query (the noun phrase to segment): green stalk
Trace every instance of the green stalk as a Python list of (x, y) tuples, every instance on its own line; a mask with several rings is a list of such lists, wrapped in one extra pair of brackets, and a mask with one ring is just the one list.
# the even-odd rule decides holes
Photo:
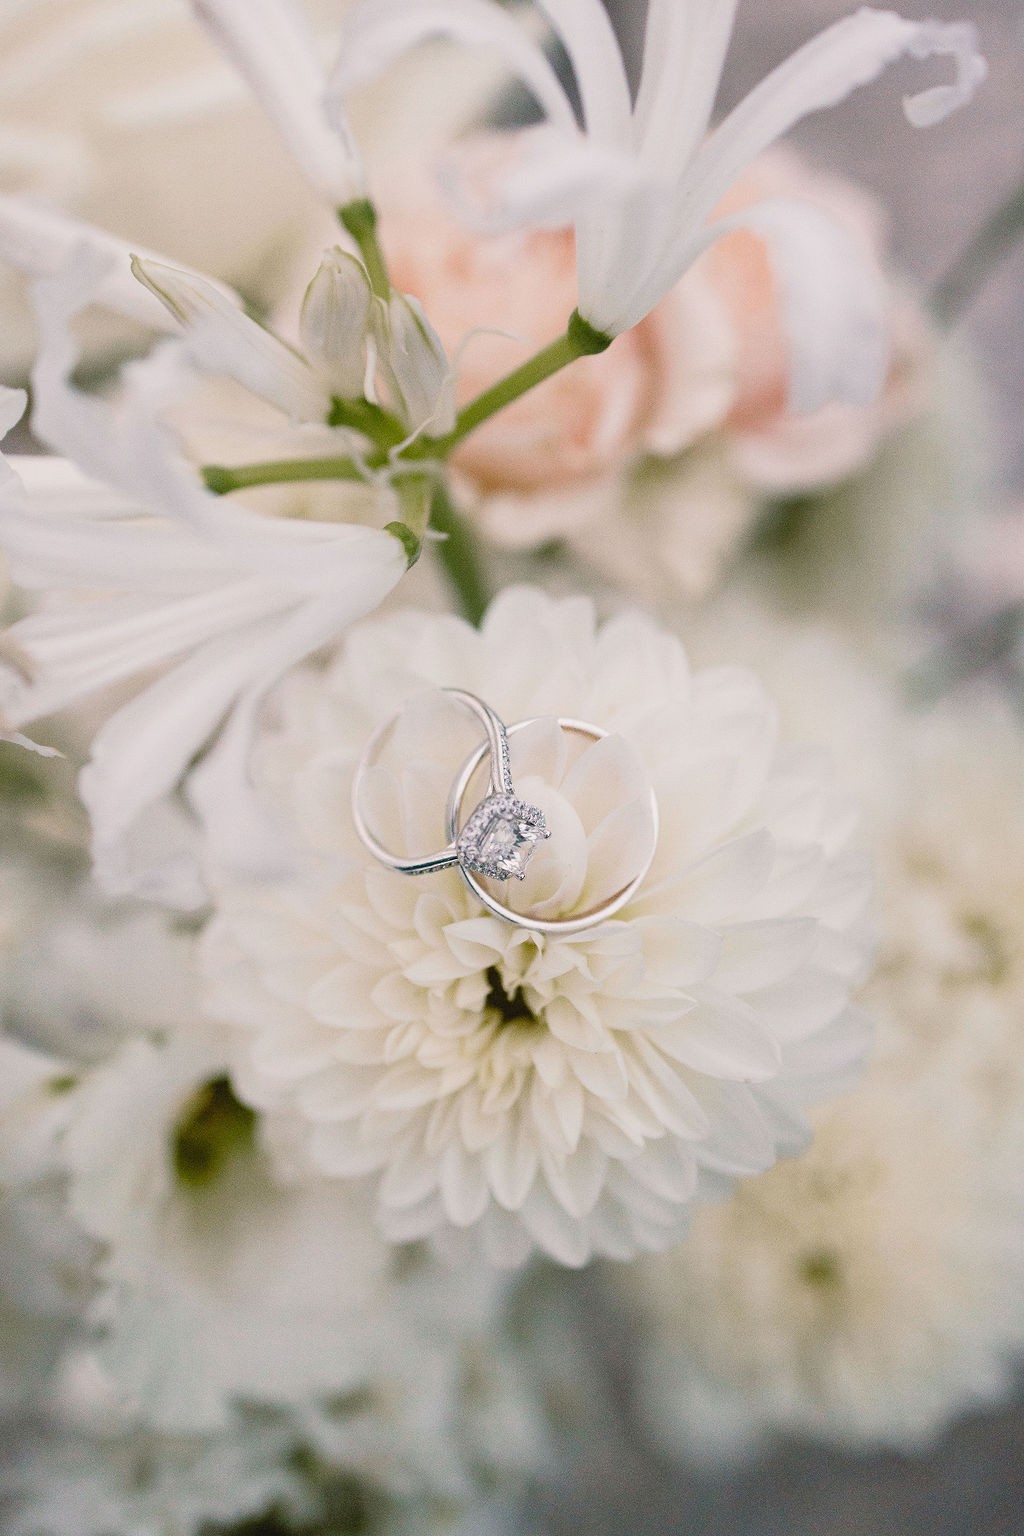
[(357, 481), (364, 478), (356, 464), (349, 458), (326, 458), (271, 461), (234, 466), (205, 465), (200, 471), (207, 488), (219, 496), (238, 490), (264, 485), (327, 480)]
[(565, 333), (478, 396), (460, 411), (452, 431), (440, 438), (417, 440), (407, 452), (409, 457), (446, 457), (476, 428), (529, 391), (578, 359), (605, 351), (613, 339), (594, 329), (575, 310)]
[(387, 302), (391, 294), (391, 285), (386, 262), (377, 234), (377, 212), (370, 199), (360, 199), (346, 205), (337, 211), (340, 222), (356, 243), (365, 266), (372, 290), (378, 297)]
[[(394, 473), (399, 474), (401, 465), (408, 464), (410, 474), (414, 465), (429, 460), (443, 461), (470, 433), (502, 409), (576, 360), (605, 351), (614, 339), (596, 330), (575, 311), (564, 334), (470, 402), (459, 414), (451, 432), (439, 438), (422, 437), (413, 441), (395, 460)], [(352, 480), (361, 478), (359, 467), (349, 458), (333, 457), (320, 459), (284, 460), (230, 467), (206, 465), (201, 472), (208, 489), (218, 494), (260, 485), (330, 479)], [(355, 425), (375, 436), (380, 446), (366, 461), (371, 469), (387, 466), (389, 439), (399, 428), (395, 418), (370, 403), (334, 401), (331, 424)], [(358, 205), (350, 205), (345, 214)]]
[(437, 482), (434, 489), (430, 512), (430, 527), (445, 538), (431, 541), (431, 546), (457, 599), (464, 617), (474, 626), (478, 626), (488, 606), (492, 594), (481, 559), (477, 543), (466, 521), (455, 507), (444, 484)]

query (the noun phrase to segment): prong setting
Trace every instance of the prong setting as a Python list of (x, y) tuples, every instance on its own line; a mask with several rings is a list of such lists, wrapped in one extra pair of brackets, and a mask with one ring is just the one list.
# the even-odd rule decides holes
[(498, 794), (489, 796), (473, 811), (458, 837), (456, 846), (459, 862), (463, 867), (495, 880), (524, 879), (529, 862), (539, 843), (550, 836), (543, 811), (512, 795)]

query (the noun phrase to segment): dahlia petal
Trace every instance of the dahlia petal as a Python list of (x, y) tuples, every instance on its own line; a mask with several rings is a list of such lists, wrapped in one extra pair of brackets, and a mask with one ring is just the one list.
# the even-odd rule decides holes
[(729, 925), (721, 933), (721, 953), (714, 977), (715, 986), (742, 995), (784, 979), (811, 958), (819, 928), (812, 917), (789, 918)]
[(588, 1216), (598, 1201), (607, 1178), (608, 1156), (594, 1141), (584, 1138), (574, 1152), (563, 1158), (553, 1155), (546, 1147), (541, 1153), (542, 1172), (552, 1195), (577, 1222)]
[(780, 1063), (779, 1045), (753, 1008), (724, 992), (711, 993), (710, 988), (702, 987), (697, 994), (699, 1001), (676, 1026), (655, 1028), (650, 1031), (651, 1037), (663, 1053), (687, 1067), (715, 1078), (757, 1081), (770, 1079), (777, 1073)]
[(508, 1211), (517, 1211), (521, 1209), (535, 1181), (539, 1166), (539, 1153), (522, 1119), (517, 1115), (506, 1120), (502, 1135), (482, 1152), (483, 1167), (495, 1200)]

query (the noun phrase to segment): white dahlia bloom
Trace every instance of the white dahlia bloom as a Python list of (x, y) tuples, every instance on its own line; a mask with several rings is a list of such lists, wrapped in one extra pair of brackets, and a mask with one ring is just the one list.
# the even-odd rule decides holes
[(492, 1327), (505, 1288), (481, 1265), (448, 1272), (427, 1258), (390, 1247), (374, 1229), (360, 1195), (303, 1169), (274, 1126), (260, 1125), (227, 1087), (223, 1046), (217, 1037), (183, 1030), (161, 1043), (135, 1038), (106, 1062), (82, 1074), (68, 1101), (61, 1153), (70, 1179), (69, 1207), (82, 1228), (103, 1246), (97, 1272), (102, 1291), (94, 1308), (102, 1366), (150, 1425), (171, 1433), (223, 1429), (236, 1399), (275, 1405), (365, 1393), (411, 1417), (422, 1414), (428, 1401), (441, 1421), (461, 1391), (468, 1356)]
[(715, 1460), (743, 1453), (774, 1432), (797, 1432), (851, 1447), (884, 1444), (910, 1450), (935, 1436), (956, 1414), (1006, 1395), (1024, 1347), (1024, 1195), (1019, 1178), (1024, 1138), (1024, 804), (1021, 799), (1024, 745), (1019, 726), (998, 703), (977, 698), (929, 720), (900, 720), (891, 689), (819, 635), (761, 621), (747, 628), (773, 656), (773, 679), (790, 712), (834, 747), (856, 735), (880, 869), (880, 964), (860, 998), (880, 1028), (865, 1080), (844, 1100), (817, 1113), (815, 1143), (805, 1155), (739, 1187), (731, 1202), (699, 1213), (684, 1244), (608, 1276), (643, 1328), (637, 1392), (640, 1409), (661, 1445), (680, 1455)]
[[(265, 797), (305, 844), (308, 867), (301, 881), (224, 888), (204, 952), (211, 1010), (238, 1026), (233, 1081), (244, 1099), (287, 1115), (304, 1130), (311, 1162), (329, 1177), (372, 1177), (380, 1228), (394, 1242), (474, 1227), (492, 1259), (518, 1263), (535, 1245), (565, 1264), (665, 1247), (684, 1229), (692, 1204), (805, 1143), (804, 1105), (843, 1087), (865, 1044), (865, 1024), (849, 999), (866, 966), (867, 863), (854, 844), (855, 815), (818, 756), (780, 745), (773, 707), (752, 673), (727, 667), (691, 673), (681, 646), (642, 617), (620, 617), (599, 630), (589, 601), (554, 601), (531, 589), (513, 589), (496, 600), (479, 632), (456, 620), (408, 612), (356, 631), (330, 673), (306, 676), (281, 692), (281, 728), (265, 737), (255, 771)], [(379, 867), (356, 840), (347, 800), (352, 769), (372, 730), (403, 702), (438, 686), (463, 686), (487, 699), (507, 721), (547, 717), (514, 740), (513, 771), (520, 793), (542, 806), (555, 835), (536, 856), (518, 897), (552, 917), (584, 909), (624, 884), (650, 831), (647, 794), (654, 787), (662, 819), (653, 866), (636, 896), (614, 919), (589, 932), (543, 937), (487, 914), (455, 871), (413, 881)], [(437, 828), (454, 767), (472, 746), (426, 701), (401, 735), (408, 761), (377, 786), (415, 853), (444, 842)], [(588, 721), (613, 733), (571, 762), (556, 716)]]

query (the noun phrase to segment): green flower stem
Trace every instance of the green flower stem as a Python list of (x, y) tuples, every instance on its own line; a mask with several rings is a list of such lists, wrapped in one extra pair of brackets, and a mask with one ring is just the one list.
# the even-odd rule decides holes
[(340, 222), (356, 243), (367, 271), (373, 293), (386, 302), (391, 296), (391, 285), (386, 262), (377, 234), (377, 214), (374, 205), (366, 198), (348, 204), (337, 210)]
[(480, 394), (461, 411), (451, 432), (441, 438), (417, 440), (407, 451), (407, 457), (447, 457), (470, 433), (507, 406), (576, 360), (605, 351), (613, 339), (595, 330), (574, 311), (565, 334), (542, 349), (518, 368)]
[(997, 265), (1010, 253), (1017, 241), (1024, 237), (1024, 181), (989, 217), (932, 291), (931, 308), (939, 322), (949, 327), (956, 323), (979, 293)]
[(366, 478), (352, 459), (338, 457), (334, 458), (271, 461), (235, 466), (206, 465), (202, 467), (201, 474), (206, 487), (215, 494), (222, 495), (238, 490), (264, 485), (326, 480), (357, 481)]
[[(442, 438), (418, 437), (395, 459), (395, 474), (401, 475), (401, 464), (412, 466), (425, 461), (443, 461), (470, 433), (501, 410), (574, 361), (605, 351), (614, 339), (596, 330), (575, 311), (565, 334), (471, 401), (459, 414), (452, 430)], [(218, 495), (253, 486), (316, 480), (356, 480), (363, 477), (351, 458), (332, 457), (320, 459), (284, 460), (230, 467), (213, 465), (204, 466), (201, 472), (208, 489)], [(395, 418), (369, 403), (335, 401), (331, 418), (332, 424), (358, 425), (376, 440), (376, 451), (367, 458), (370, 469), (386, 467), (396, 426)], [(343, 214), (361, 205), (352, 204)]]
[(328, 425), (349, 428), (360, 432), (371, 439), (377, 447), (385, 450), (399, 446), (408, 435), (407, 429), (397, 417), (380, 406), (365, 399), (343, 399), (335, 396), (328, 417)]
[(457, 599), (464, 617), (475, 626), (479, 625), (492, 595), (483, 567), (476, 541), (466, 521), (455, 507), (445, 486), (438, 481), (434, 487), (430, 511), (430, 527), (446, 537), (431, 542), (431, 546)]

